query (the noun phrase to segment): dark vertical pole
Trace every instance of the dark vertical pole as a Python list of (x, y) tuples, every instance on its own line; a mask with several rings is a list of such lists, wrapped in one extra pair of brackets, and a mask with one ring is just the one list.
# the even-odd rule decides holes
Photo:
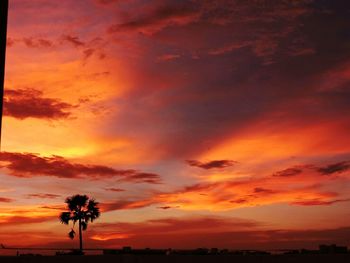
[(0, 150), (1, 148), (1, 144), (2, 124), (3, 108), (4, 88), (5, 65), (6, 46), (7, 38), (7, 29), (8, 7), (8, 0), (0, 0)]
[(82, 229), (81, 218), (79, 218), (79, 241), (80, 253), (83, 254), (83, 246), (82, 233)]

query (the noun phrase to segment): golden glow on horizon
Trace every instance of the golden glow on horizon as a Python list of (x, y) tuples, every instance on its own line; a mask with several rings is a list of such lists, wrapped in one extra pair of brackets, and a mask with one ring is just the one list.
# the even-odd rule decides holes
[(115, 233), (111, 234), (100, 234), (94, 235), (90, 237), (91, 239), (101, 241), (105, 241), (117, 239), (125, 239), (130, 237), (132, 235), (121, 233)]

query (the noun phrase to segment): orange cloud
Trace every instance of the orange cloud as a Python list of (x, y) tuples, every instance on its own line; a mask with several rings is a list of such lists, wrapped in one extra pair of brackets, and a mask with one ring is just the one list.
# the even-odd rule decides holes
[[(229, 210), (238, 208), (260, 206), (274, 204), (307, 205), (328, 205), (349, 200), (344, 194), (333, 191), (326, 190), (328, 186), (338, 180), (347, 178), (346, 173), (340, 174), (336, 177), (325, 177), (321, 168), (311, 165), (300, 165), (301, 169), (295, 172), (294, 168), (289, 168), (271, 175), (252, 177), (243, 179), (229, 180), (222, 180), (215, 182), (204, 182), (185, 187), (175, 191), (155, 194), (148, 199), (144, 199), (140, 204), (140, 208), (154, 204), (165, 204), (161, 207), (168, 208), (175, 207), (185, 210), (207, 210), (218, 211)], [(331, 164), (325, 167), (334, 167)], [(126, 205), (123, 209), (128, 207)]]
[(131, 236), (127, 234), (117, 233), (110, 233), (106, 235), (100, 234), (98, 234), (90, 236), (91, 239), (100, 241), (104, 241), (120, 239), (125, 239), (130, 237)]

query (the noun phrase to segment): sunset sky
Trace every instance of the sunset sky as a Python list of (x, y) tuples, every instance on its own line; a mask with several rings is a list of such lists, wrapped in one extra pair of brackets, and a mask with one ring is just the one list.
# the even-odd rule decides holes
[(299, 1), (239, 0), (65, 0), (10, 0), (7, 50), (2, 147), (0, 155), (0, 243), (16, 246), (78, 247), (78, 240), (68, 240), (69, 226), (59, 224), (58, 216), (65, 208), (64, 199), (74, 194), (87, 194), (100, 202), (102, 216), (84, 232), (86, 247), (119, 247), (123, 246), (169, 248), (217, 247), (234, 249), (315, 248), (321, 243), (350, 244), (350, 2), (346, 0)]

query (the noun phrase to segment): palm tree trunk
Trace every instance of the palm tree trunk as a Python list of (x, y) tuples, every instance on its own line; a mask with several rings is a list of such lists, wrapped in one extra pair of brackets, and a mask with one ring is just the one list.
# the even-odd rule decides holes
[(83, 245), (82, 234), (82, 230), (81, 219), (79, 219), (79, 236), (80, 248), (80, 252), (83, 253)]

